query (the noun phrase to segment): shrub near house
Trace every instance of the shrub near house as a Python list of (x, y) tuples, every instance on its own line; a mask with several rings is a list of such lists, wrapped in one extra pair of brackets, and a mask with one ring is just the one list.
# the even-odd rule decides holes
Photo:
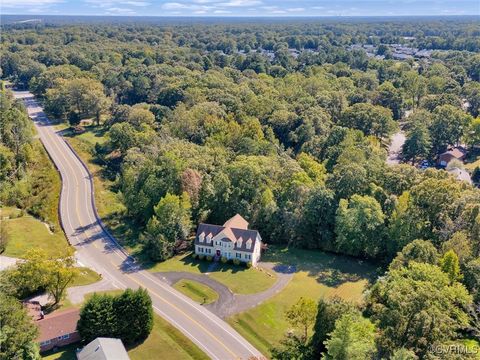
[(262, 242), (260, 234), (255, 230), (248, 229), (248, 222), (241, 216), (237, 214), (226, 222), (223, 226), (207, 224), (199, 224), (195, 240), (195, 254), (201, 256), (211, 256), (219, 259), (223, 258), (226, 261), (230, 259), (252, 264), (254, 267), (260, 259)]

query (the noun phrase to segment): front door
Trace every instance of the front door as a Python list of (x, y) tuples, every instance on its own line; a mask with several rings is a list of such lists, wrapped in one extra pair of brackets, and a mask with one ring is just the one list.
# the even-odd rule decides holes
[(216, 255), (218, 256), (222, 255), (221, 254), (220, 250), (216, 250)]

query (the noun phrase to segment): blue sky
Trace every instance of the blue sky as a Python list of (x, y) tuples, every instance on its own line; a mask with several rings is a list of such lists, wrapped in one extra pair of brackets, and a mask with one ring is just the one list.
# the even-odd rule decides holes
[(26, 15), (34, 14), (92, 15), (167, 16), (308, 16), (386, 16), (411, 15), (480, 15), (480, 0), (335, 0), (202, 0), (0, 0), (2, 4), (1, 13)]

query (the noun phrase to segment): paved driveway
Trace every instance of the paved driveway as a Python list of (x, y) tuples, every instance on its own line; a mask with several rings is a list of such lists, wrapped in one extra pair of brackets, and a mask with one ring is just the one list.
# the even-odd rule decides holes
[(210, 287), (218, 293), (219, 297), (217, 301), (203, 306), (222, 318), (227, 318), (231, 316), (257, 306), (266, 300), (272, 297), (284, 289), (291, 279), (296, 269), (292, 266), (279, 266), (272, 263), (262, 263), (258, 265), (276, 273), (277, 279), (273, 286), (266, 290), (258, 293), (245, 295), (232, 293), (229, 288), (217, 281), (204, 274), (198, 274), (187, 272), (162, 272), (154, 273), (157, 277), (171, 285), (173, 285), (183, 279), (193, 280)]

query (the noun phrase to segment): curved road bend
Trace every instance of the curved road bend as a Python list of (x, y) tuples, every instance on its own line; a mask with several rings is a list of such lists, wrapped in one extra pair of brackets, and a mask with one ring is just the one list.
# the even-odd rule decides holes
[(262, 357), (261, 353), (250, 344), (225, 322), (215, 315), (146, 271), (140, 269), (103, 229), (95, 212), (90, 175), (71, 149), (50, 123), (32, 94), (27, 91), (14, 91), (15, 97), (23, 100), (30, 116), (33, 120), (41, 140), (60, 172), (62, 179), (62, 186), (60, 206), (60, 216), (64, 230), (70, 242), (77, 249), (76, 256), (81, 264), (89, 267), (100, 273), (118, 288), (135, 288), (142, 287), (148, 289), (151, 296), (155, 312), (171, 323), (195, 343), (211, 358), (220, 360), (237, 359), (247, 359), (251, 357)]

